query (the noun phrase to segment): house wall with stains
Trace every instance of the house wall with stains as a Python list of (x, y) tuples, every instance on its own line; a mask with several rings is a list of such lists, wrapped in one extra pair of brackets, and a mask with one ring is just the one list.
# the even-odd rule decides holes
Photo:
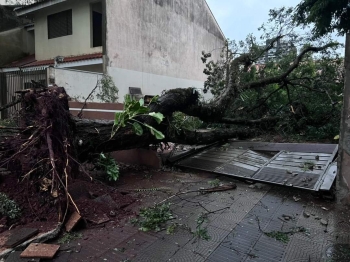
[(129, 92), (129, 87), (141, 87), (143, 95), (153, 95), (160, 94), (162, 90), (180, 87), (191, 87), (202, 88), (207, 75), (203, 74), (204, 65), (201, 60), (201, 54), (203, 50), (212, 52), (214, 61), (218, 59), (225, 40), (224, 36), (205, 0), (121, 0), (117, 1), (111, 0), (106, 0), (106, 36), (105, 69), (113, 78), (120, 91), (119, 95), (122, 97)]
[[(42, 60), (51, 59), (57, 56), (75, 56), (102, 52), (102, 47), (93, 47), (92, 44), (91, 11), (91, 4), (97, 1), (93, 0), (87, 1), (67, 1), (38, 11), (34, 13), (35, 29), (35, 52), (37, 60)], [(51, 39), (48, 38), (48, 16), (60, 12), (72, 9), (72, 35), (63, 36)]]
[(34, 36), (33, 32), (28, 32), (24, 27), (20, 27), (2, 32), (0, 32), (0, 66), (8, 65), (7, 64), (28, 55), (34, 54)]

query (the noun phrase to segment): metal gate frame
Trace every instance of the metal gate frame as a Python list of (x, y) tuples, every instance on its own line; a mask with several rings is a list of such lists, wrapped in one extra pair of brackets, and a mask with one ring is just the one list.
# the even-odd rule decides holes
[[(43, 69), (44, 68), (37, 68), (37, 69), (22, 71), (24, 70), (20, 70), (0, 73), (0, 106), (3, 106), (11, 102), (16, 100), (18, 98), (18, 94), (16, 94), (16, 90), (17, 91), (34, 87), (33, 86), (32, 81), (33, 80), (42, 84), (47, 85), (48, 81), (47, 76), (47, 68)], [(1, 112), (0, 113), (0, 119), (5, 119), (15, 117), (18, 113), (20, 109), (20, 104), (12, 107)]]

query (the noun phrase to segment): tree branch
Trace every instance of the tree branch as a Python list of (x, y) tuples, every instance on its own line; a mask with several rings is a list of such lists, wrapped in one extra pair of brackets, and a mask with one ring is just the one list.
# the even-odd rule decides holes
[(243, 90), (247, 89), (251, 89), (264, 86), (271, 84), (279, 83), (284, 80), (298, 67), (304, 56), (310, 52), (314, 52), (314, 53), (322, 51), (327, 49), (331, 47), (334, 47), (340, 45), (337, 43), (332, 43), (319, 47), (308, 47), (303, 50), (297, 57), (293, 62), (291, 66), (289, 67), (287, 71), (277, 76), (263, 79), (258, 81), (248, 83), (241, 86), (242, 91)]

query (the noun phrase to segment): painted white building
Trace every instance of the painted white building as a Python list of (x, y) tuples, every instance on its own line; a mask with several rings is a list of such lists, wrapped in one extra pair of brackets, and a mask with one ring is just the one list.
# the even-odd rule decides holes
[(118, 88), (120, 98), (129, 93), (131, 88), (135, 88), (141, 91), (142, 95), (159, 95), (163, 90), (181, 87), (185, 88), (191, 86), (202, 89), (207, 76), (203, 73), (204, 65), (200, 59), (202, 51), (213, 51), (213, 60), (219, 59), (221, 49), (224, 45), (225, 37), (209, 8), (205, 0), (104, 0), (100, 1), (92, 0), (49, 0), (16, 9), (17, 16), (33, 19), (33, 25), (35, 44), (35, 56), (27, 60), (25, 64), (21, 61), (16, 61), (2, 68), (0, 72), (4, 73), (18, 70), (27, 71), (42, 69), (49, 67), (58, 68), (51, 75), (57, 85), (65, 87), (71, 97), (81, 98), (86, 97), (96, 85), (95, 79), (99, 79), (104, 74), (110, 75)]

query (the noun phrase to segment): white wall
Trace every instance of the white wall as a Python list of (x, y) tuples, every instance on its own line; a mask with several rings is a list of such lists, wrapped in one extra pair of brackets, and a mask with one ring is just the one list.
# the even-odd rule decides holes
[[(88, 97), (90, 93), (95, 87), (97, 83), (103, 76), (103, 74), (80, 71), (67, 69), (62, 69), (56, 68), (54, 69), (55, 81), (56, 85), (60, 86), (65, 88), (67, 93), (73, 100), (82, 102)], [(92, 100), (88, 100), (91, 102), (102, 102), (96, 98), (96, 93)], [(98, 88), (97, 91), (98, 93)]]
[[(91, 34), (91, 16), (90, 3), (97, 1), (90, 0), (85, 1), (72, 1), (64, 2), (42, 10), (35, 13), (35, 47), (36, 59), (39, 60), (51, 59), (59, 55), (64, 56), (81, 55), (102, 52), (102, 47), (92, 47)], [(52, 39), (48, 39), (47, 16), (56, 13), (67, 10), (72, 9), (72, 18), (73, 34), (71, 35)]]
[(177, 87), (197, 86), (202, 88), (207, 75), (203, 74), (204, 65), (200, 59), (202, 50), (209, 51), (216, 49), (213, 53), (213, 60), (219, 59), (220, 50), (224, 45), (225, 39), (210, 10), (204, 0), (106, 0), (106, 17), (107, 21), (106, 36), (106, 55), (105, 60), (108, 72), (114, 79), (116, 84), (120, 91), (120, 97), (128, 91), (129, 87), (141, 87), (144, 94), (159, 94), (162, 90)]
[(210, 99), (212, 96), (209, 94), (205, 94), (202, 92), (203, 88), (203, 81), (199, 81), (166, 76), (153, 74), (131, 70), (113, 67), (108, 67), (108, 74), (112, 76), (115, 84), (119, 90), (119, 102), (123, 102), (123, 99), (126, 94), (129, 94), (129, 87), (141, 87), (143, 95), (160, 95), (162, 91), (176, 88), (180, 88), (195, 87), (203, 95), (205, 99)]

